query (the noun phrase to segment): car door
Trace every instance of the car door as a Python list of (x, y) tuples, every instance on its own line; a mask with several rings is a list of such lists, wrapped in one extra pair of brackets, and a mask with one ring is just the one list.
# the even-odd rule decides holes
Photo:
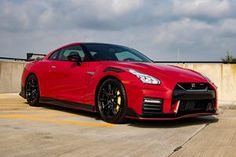
[[(59, 53), (58, 54), (57, 59), (53, 60), (51, 60), (50, 64), (49, 77), (51, 89), (50, 90), (50, 97), (56, 99), (69, 101), (73, 102), (84, 103), (86, 89), (87, 83), (88, 78), (87, 71), (89, 64), (88, 62), (84, 62), (85, 56), (85, 54), (80, 45), (73, 45), (75, 46), (71, 46), (61, 49)], [(76, 54), (79, 55), (81, 59), (80, 63), (69, 61), (67, 57), (72, 54)]]

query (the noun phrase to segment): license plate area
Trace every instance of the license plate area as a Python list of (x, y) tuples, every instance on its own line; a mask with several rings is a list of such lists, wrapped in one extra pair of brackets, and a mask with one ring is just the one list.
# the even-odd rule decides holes
[(200, 112), (204, 112), (208, 111), (209, 112), (214, 111), (214, 105), (213, 100), (181, 100), (179, 106), (178, 114), (179, 113), (189, 113)]

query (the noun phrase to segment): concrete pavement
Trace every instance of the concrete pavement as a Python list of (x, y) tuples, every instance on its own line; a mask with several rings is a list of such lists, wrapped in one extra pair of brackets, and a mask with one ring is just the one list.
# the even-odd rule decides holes
[(223, 112), (224, 113), (219, 115), (219, 121), (216, 123), (212, 123), (203, 129), (198, 134), (198, 135), (193, 137), (193, 138), (183, 145), (181, 149), (173, 154), (171, 157), (181, 157), (185, 156), (198, 157), (236, 157), (236, 110), (226, 110)]
[(138, 121), (130, 120), (125, 124), (115, 125), (106, 123), (99, 119), (97, 114), (93, 114), (85, 112), (47, 105), (43, 105), (40, 107), (31, 107), (26, 104), (24, 99), (20, 98), (17, 94), (0, 94), (0, 155), (4, 157), (19, 156), (19, 157), (46, 156), (64, 156), (62, 157), (71, 156), (121, 156), (146, 156), (150, 157), (187, 156), (217, 156), (215, 155), (234, 156), (233, 148), (236, 148), (236, 131), (236, 110), (223, 109), (219, 116), (211, 117), (193, 118), (174, 121)]

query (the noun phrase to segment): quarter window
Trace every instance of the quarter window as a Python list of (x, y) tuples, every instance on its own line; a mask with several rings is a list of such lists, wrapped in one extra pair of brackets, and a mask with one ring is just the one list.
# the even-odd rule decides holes
[(81, 61), (84, 61), (85, 57), (85, 54), (81, 47), (78, 45), (74, 45), (76, 46), (71, 46), (61, 50), (60, 54), (59, 52), (58, 60), (65, 60), (63, 61), (69, 60), (66, 58), (70, 55), (78, 55), (81, 59)]
[(58, 50), (54, 52), (53, 53), (48, 59), (51, 60), (58, 60), (58, 57), (60, 50)]

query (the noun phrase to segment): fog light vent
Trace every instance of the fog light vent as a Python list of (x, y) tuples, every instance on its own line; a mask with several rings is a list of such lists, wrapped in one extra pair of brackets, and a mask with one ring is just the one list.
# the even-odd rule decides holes
[(162, 112), (163, 104), (163, 100), (161, 99), (145, 98), (144, 97), (143, 104), (143, 115), (154, 115), (159, 113)]

